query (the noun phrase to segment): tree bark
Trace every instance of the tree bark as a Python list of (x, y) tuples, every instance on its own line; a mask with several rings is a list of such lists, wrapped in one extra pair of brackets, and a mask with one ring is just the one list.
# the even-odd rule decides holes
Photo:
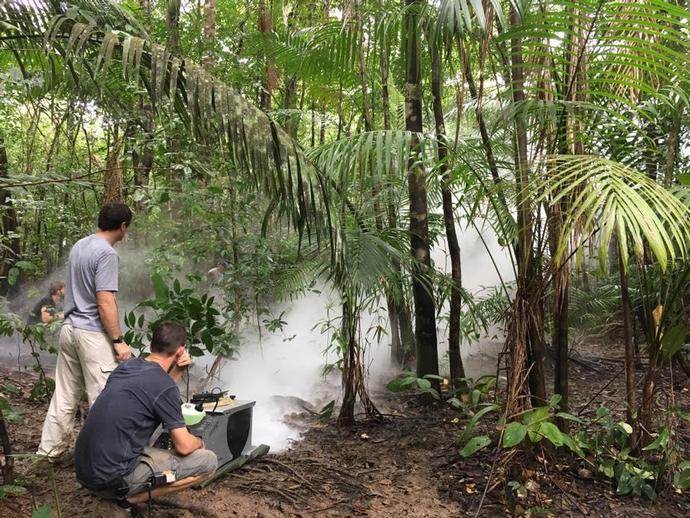
[(630, 440), (631, 447), (636, 448), (637, 444), (637, 423), (634, 421), (637, 414), (637, 409), (635, 383), (635, 349), (633, 341), (632, 324), (632, 311), (629, 291), (628, 286), (628, 278), (626, 269), (619, 251), (619, 271), (622, 311), (622, 317), (625, 351), (625, 370), (626, 392), (626, 415), (628, 423), (632, 426), (633, 430)]
[(181, 0), (167, 0), (166, 19), (167, 40), (166, 45), (168, 51), (173, 54), (178, 56), (181, 54), (179, 24)]
[(3, 481), (3, 485), (12, 485), (14, 481), (14, 458), (12, 454), (12, 448), (5, 419), (1, 409), (0, 410), (0, 444), (2, 445), (4, 457), (4, 464), (2, 467)]
[[(516, 252), (517, 268), (517, 285), (511, 329), (513, 336), (508, 338), (512, 345), (511, 358), (513, 362), (510, 371), (509, 410), (514, 410), (521, 407), (520, 399), (523, 392), (522, 382), (525, 372), (528, 372), (529, 393), (532, 406), (541, 406), (546, 404), (546, 391), (543, 367), (544, 346), (543, 341), (543, 313), (539, 287), (540, 274), (537, 270), (532, 247), (533, 243), (533, 226), (534, 220), (528, 191), (529, 183), (529, 170), (527, 144), (527, 129), (522, 108), (526, 98), (523, 87), (524, 83), (524, 64), (521, 38), (517, 36), (511, 39), (511, 64), (510, 68), (512, 97), (515, 111), (515, 156), (516, 172), (517, 238)], [(516, 26), (520, 24), (519, 16), (514, 6), (511, 6), (510, 13), (511, 26)]]
[(122, 141), (116, 128), (112, 135), (112, 140), (109, 147), (106, 162), (106, 169), (104, 173), (104, 185), (105, 191), (103, 203), (119, 202), (123, 202), (123, 178), (120, 160)]
[(216, 61), (215, 56), (216, 28), (216, 0), (205, 0), (204, 7), (204, 20), (203, 33), (205, 41), (205, 52), (202, 61), (203, 66), (208, 70), (211, 70)]
[[(266, 73), (262, 85), (260, 96), (260, 107), (266, 112), (271, 110), (273, 92), (277, 85), (278, 79), (278, 73), (276, 68), (269, 58), (266, 58), (266, 63), (265, 67)], [(270, 34), (273, 30), (272, 17), (273, 19), (273, 10), (272, 0), (268, 0), (268, 5), (266, 0), (259, 0), (258, 5), (258, 30), (266, 36)]]
[(451, 186), (451, 174), (447, 162), (448, 151), (442, 100), (442, 78), (439, 47), (433, 42), (429, 44), (432, 48), (431, 92), (432, 92), (439, 165), (442, 181), (442, 203), (446, 236), (451, 264), (451, 281), (452, 287), (449, 304), (449, 342), (448, 346), (450, 370), (450, 381), (452, 386), (458, 386), (458, 379), (465, 379), (465, 374), (460, 351), (460, 341), (462, 300), (461, 293), (462, 284), (461, 261), (461, 251), (456, 231)]
[[(2, 254), (2, 264), (0, 267), (0, 295), (6, 296), (15, 291), (17, 284), (16, 282), (12, 287), (8, 281), (8, 273), (12, 267), (19, 258), (21, 254), (21, 244), (18, 232), (18, 220), (16, 211), (12, 203), (11, 193), (8, 189), (0, 188), (0, 210), (2, 210), (2, 229), (4, 240), (7, 245)], [(5, 180), (9, 178), (9, 165), (4, 136), (0, 134), (0, 179)]]
[[(432, 294), (433, 286), (428, 271), (431, 264), (428, 225), (428, 217), (426, 183), (426, 171), (415, 156), (411, 156), (408, 163), (408, 189), (410, 204), (410, 218), (411, 252), (419, 267), (412, 280), (415, 316), (415, 333), (417, 352), (417, 375), (421, 377), (428, 374), (438, 375), (438, 358), (435, 311), (435, 302)], [(404, 27), (405, 41), (404, 47), (406, 79), (405, 96), (405, 109), (406, 129), (411, 132), (418, 133), (422, 132), (422, 94), (421, 71), (419, 57), (418, 12), (422, 5), (421, 0), (404, 0), (406, 10)], [(419, 151), (420, 143), (415, 135), (412, 139), (412, 150)]]

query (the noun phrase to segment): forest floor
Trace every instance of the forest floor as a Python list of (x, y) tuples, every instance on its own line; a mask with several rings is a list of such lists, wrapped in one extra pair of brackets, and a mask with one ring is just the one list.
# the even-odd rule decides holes
[[(230, 517), (335, 516), (416, 517), (474, 516), (481, 503), (480, 516), (531, 516), (690, 517), (690, 498), (667, 490), (655, 504), (636, 497), (618, 498), (610, 482), (585, 472), (577, 460), (563, 455), (556, 457), (540, 449), (513, 469), (511, 475), (521, 479), (527, 492), (520, 497), (504, 483), (509, 479), (491, 450), (466, 459), (459, 457), (457, 439), (465, 421), (444, 404), (430, 409), (420, 406), (414, 398), (386, 394), (380, 402), (386, 413), (384, 422), (363, 422), (348, 428), (338, 428), (332, 422), (324, 423), (307, 413), (289, 416), (290, 423), (303, 429), (302, 438), (285, 451), (269, 455), (219, 479), (203, 490), (190, 490), (153, 507), (153, 516), (206, 516)], [(607, 357), (602, 346), (590, 351), (580, 347), (579, 356), (588, 360), (571, 364), (571, 399), (574, 414), (593, 397), (592, 405), (602, 404), (620, 411), (624, 402), (621, 351), (617, 346), (606, 347)], [(47, 403), (28, 398), (35, 376), (31, 370), (0, 370), (1, 383), (11, 382), (21, 389), (12, 396), (12, 403), (24, 412), (24, 424), (9, 426), (15, 452), (35, 452)], [(15, 469), (28, 490), (23, 494), (0, 498), (0, 517), (31, 516), (32, 509), (44, 504), (55, 506), (50, 473), (33, 468), (31, 458), (19, 458)], [(94, 516), (95, 499), (77, 485), (71, 465), (55, 467), (54, 475), (62, 516)], [(685, 378), (676, 387), (677, 403), (690, 410), (690, 390)], [(614, 376), (617, 380), (601, 390)]]

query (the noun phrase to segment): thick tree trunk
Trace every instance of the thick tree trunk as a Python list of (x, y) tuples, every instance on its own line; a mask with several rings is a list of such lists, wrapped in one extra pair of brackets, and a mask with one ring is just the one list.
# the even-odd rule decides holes
[[(416, 156), (411, 156), (408, 165), (408, 189), (410, 204), (410, 218), (411, 252), (420, 267), (413, 277), (413, 290), (415, 317), (415, 332), (417, 352), (417, 375), (421, 377), (427, 374), (438, 375), (438, 359), (435, 310), (432, 281), (427, 271), (431, 264), (430, 253), (426, 183), (426, 171)], [(405, 41), (404, 51), (405, 55), (406, 84), (405, 91), (405, 108), (406, 130), (417, 133), (422, 132), (422, 96), (421, 69), (419, 60), (418, 11), (422, 6), (421, 0), (405, 0), (406, 11), (404, 27)], [(418, 151), (419, 143), (416, 137), (413, 137), (412, 149)]]
[(437, 143), (439, 164), (442, 181), (442, 202), (445, 228), (451, 265), (451, 275), (452, 287), (449, 304), (449, 347), (450, 381), (452, 386), (457, 386), (459, 378), (465, 379), (465, 374), (460, 351), (460, 342), (462, 298), (460, 290), (462, 286), (461, 265), (461, 251), (456, 231), (451, 186), (451, 174), (447, 162), (447, 142), (442, 101), (442, 78), (439, 48), (432, 42), (432, 71), (431, 86)]

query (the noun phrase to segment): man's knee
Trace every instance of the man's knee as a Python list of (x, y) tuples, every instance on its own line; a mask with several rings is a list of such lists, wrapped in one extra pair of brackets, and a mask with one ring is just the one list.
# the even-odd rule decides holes
[(212, 451), (204, 448), (197, 450), (190, 455), (194, 455), (194, 475), (199, 476), (203, 476), (211, 474), (217, 469), (217, 455)]

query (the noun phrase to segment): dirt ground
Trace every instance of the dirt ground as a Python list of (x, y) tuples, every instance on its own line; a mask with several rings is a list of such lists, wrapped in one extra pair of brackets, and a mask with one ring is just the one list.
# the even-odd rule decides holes
[[(271, 454), (227, 475), (202, 490), (189, 490), (153, 507), (153, 516), (193, 516), (244, 517), (321, 516), (430, 517), (475, 516), (481, 504), (478, 516), (529, 516), (690, 517), (690, 497), (668, 491), (654, 504), (634, 497), (618, 498), (607, 480), (583, 473), (578, 462), (542, 451), (518, 461), (510, 476), (521, 478), (528, 494), (520, 499), (503, 482), (505, 473), (491, 450), (466, 460), (459, 457), (457, 439), (465, 421), (445, 405), (429, 409), (420, 406), (412, 397), (384, 395), (381, 404), (387, 414), (383, 422), (362, 422), (350, 428), (338, 428), (332, 423), (323, 423), (309, 414), (289, 415), (290, 423), (304, 429), (303, 437), (288, 450), (275, 455)], [(572, 364), (571, 388), (574, 413), (590, 399), (621, 411), (623, 381), (619, 348), (611, 347), (607, 357), (602, 357), (602, 347), (591, 351), (581, 346), (574, 356), (584, 361)], [(0, 370), (2, 383), (10, 382), (21, 388), (21, 393), (13, 396), (13, 403), (24, 411), (25, 424), (11, 425), (10, 432), (15, 452), (33, 452), (36, 448), (47, 403), (32, 401), (27, 397), (35, 378), (32, 371)], [(31, 516), (31, 510), (47, 502), (55, 508), (51, 473), (34, 469), (31, 458), (18, 458), (16, 471), (29, 489), (25, 494), (0, 499), (0, 517)], [(94, 516), (95, 499), (77, 485), (72, 465), (55, 468), (54, 475), (62, 516)], [(676, 381), (677, 403), (690, 410), (690, 396), (687, 380)], [(139, 514), (146, 517), (146, 508), (140, 508)], [(615, 381), (605, 388), (610, 379), (616, 377)]]

